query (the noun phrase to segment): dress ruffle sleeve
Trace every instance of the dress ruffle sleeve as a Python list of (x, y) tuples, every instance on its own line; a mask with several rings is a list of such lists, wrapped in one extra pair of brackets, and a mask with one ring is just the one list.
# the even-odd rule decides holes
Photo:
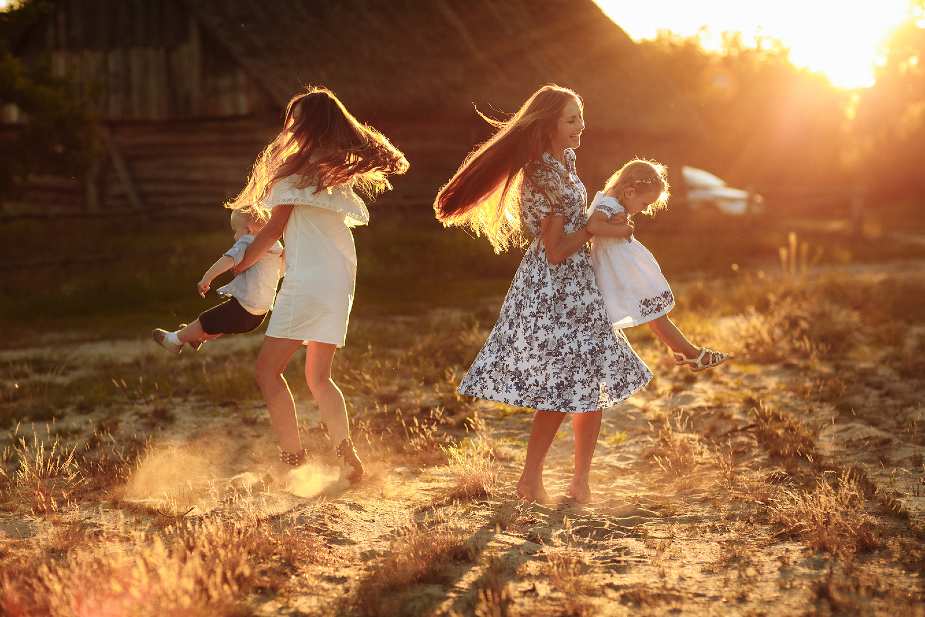
[(616, 198), (607, 195), (599, 191), (596, 194), (588, 210), (588, 217), (595, 211), (601, 212), (607, 216), (612, 217), (617, 214), (625, 213), (625, 210)]
[(344, 215), (344, 222), (347, 227), (352, 227), (369, 224), (370, 216), (366, 204), (354, 191), (350, 184), (346, 183), (318, 190), (312, 184), (305, 187), (298, 187), (300, 178), (293, 176), (281, 179), (274, 184), (262, 205), (270, 209), (278, 205), (305, 205), (333, 211)]

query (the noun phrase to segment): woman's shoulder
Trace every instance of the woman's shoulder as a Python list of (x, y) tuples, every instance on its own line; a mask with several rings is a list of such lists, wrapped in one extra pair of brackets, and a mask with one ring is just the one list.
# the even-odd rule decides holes
[(316, 183), (302, 176), (292, 175), (279, 179), (274, 183), (265, 200), (264, 206), (270, 208), (277, 205), (305, 205), (345, 214), (345, 223), (349, 226), (364, 225), (369, 222), (369, 213), (365, 203), (354, 191), (352, 181), (324, 188), (319, 188)]

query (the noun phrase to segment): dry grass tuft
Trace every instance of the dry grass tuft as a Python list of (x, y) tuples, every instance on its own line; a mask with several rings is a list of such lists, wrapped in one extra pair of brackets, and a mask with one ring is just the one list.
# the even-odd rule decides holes
[(769, 503), (768, 509), (772, 523), (781, 527), (780, 535), (797, 537), (814, 549), (834, 554), (852, 554), (878, 547), (879, 543), (872, 531), (874, 520), (865, 511), (866, 502), (863, 489), (854, 475), (849, 473), (835, 474), (829, 473), (818, 479), (815, 489), (810, 491), (783, 489)]
[(484, 436), (480, 435), (472, 438), (468, 438), (457, 444), (441, 447), (449, 462), (449, 469), (455, 481), (453, 487), (442, 497), (446, 501), (469, 500), (491, 497), (497, 489), (499, 481), (494, 453), (490, 444)]
[(653, 432), (657, 432), (655, 443), (643, 453), (645, 457), (655, 462), (664, 473), (679, 477), (687, 475), (695, 469), (702, 447), (697, 438), (691, 431), (691, 417), (681, 409), (674, 414), (673, 418), (662, 417), (659, 426), (654, 426), (650, 423)]
[[(475, 586), (475, 603), (472, 614), (476, 617), (510, 617), (513, 613), (514, 600), (510, 588), (510, 579), (515, 573), (509, 565), (500, 557), (494, 556), (490, 560), (485, 570)], [(458, 614), (453, 613), (454, 616), (458, 617)]]
[(279, 590), (287, 583), (299, 565), (324, 558), (326, 553), (316, 536), (301, 529), (276, 532), (269, 521), (253, 516), (244, 516), (233, 520), (213, 517), (197, 521), (186, 521), (152, 537), (136, 534), (128, 545), (111, 541), (72, 551), (63, 562), (43, 563), (24, 571), (9, 573), (0, 581), (0, 605), (11, 614), (84, 615), (233, 615), (240, 614), (239, 600), (254, 589)]
[(416, 613), (406, 601), (413, 592), (413, 586), (423, 584), (445, 584), (451, 580), (454, 567), (462, 563), (473, 561), (477, 554), (476, 547), (468, 539), (468, 534), (458, 530), (448, 529), (427, 529), (415, 524), (392, 543), (388, 553), (378, 563), (374, 564), (368, 576), (362, 581), (351, 603), (354, 613), (366, 617), (393, 617)]
[(564, 547), (555, 549), (547, 548), (546, 554), (547, 560), (543, 567), (543, 572), (548, 576), (551, 586), (564, 594), (564, 605), (560, 614), (578, 617), (584, 617), (593, 614), (593, 608), (586, 598), (592, 592), (593, 584), (585, 575), (591, 570), (581, 551), (572, 547)]
[(772, 408), (762, 401), (758, 401), (757, 405), (751, 409), (750, 414), (754, 420), (754, 429), (758, 439), (770, 455), (792, 460), (803, 460), (813, 463), (817, 460), (815, 438), (807, 426), (789, 414)]
[(56, 437), (51, 439), (50, 446), (34, 432), (31, 442), (20, 436), (17, 444), (8, 455), (14, 468), (11, 474), (4, 469), (0, 478), (0, 493), (10, 509), (30, 511), (35, 514), (44, 514), (56, 512), (70, 502), (87, 481), (75, 457), (77, 445), (68, 448)]

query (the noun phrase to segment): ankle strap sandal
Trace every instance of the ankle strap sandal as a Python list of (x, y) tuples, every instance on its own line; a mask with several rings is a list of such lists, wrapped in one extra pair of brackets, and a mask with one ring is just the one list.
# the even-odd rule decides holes
[(336, 447), (336, 454), (350, 470), (347, 477), (351, 484), (358, 482), (365, 474), (365, 470), (351, 439), (347, 437)]
[(284, 463), (290, 466), (295, 467), (300, 466), (306, 462), (307, 454), (307, 450), (304, 448), (296, 452), (289, 452), (285, 451), (281, 448), (279, 448), (279, 459)]

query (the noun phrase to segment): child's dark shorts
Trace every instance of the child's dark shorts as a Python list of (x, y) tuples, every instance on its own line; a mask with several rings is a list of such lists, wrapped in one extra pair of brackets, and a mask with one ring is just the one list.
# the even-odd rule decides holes
[(231, 297), (224, 302), (200, 314), (199, 321), (204, 332), (208, 334), (234, 334), (250, 332), (259, 327), (267, 315), (254, 315), (243, 308), (236, 298)]

